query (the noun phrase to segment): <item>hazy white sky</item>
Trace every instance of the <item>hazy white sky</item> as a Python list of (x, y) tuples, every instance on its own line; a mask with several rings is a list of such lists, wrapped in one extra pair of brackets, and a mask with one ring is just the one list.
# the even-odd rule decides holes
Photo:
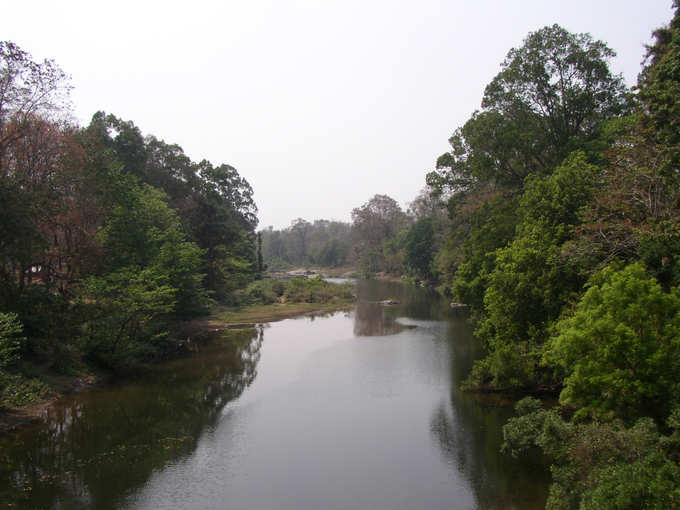
[(261, 226), (286, 227), (294, 218), (350, 220), (350, 211), (377, 193), (390, 195), (403, 205), (415, 197), (437, 157), (448, 149), (447, 138), (479, 106), (485, 85), (493, 78), (510, 47), (518, 47), (529, 32), (556, 22), (572, 32), (587, 32), (604, 41), (619, 54), (611, 67), (633, 85), (652, 30), (672, 19), (671, 0), (514, 0), (422, 0), (418, 1), (356, 0), (147, 1), (52, 1), (7, 2), (0, 18), (0, 39), (11, 40), (38, 59), (53, 58), (73, 78), (75, 116), (84, 125), (98, 109), (135, 122), (143, 132), (182, 146), (191, 159), (231, 164), (253, 185)]

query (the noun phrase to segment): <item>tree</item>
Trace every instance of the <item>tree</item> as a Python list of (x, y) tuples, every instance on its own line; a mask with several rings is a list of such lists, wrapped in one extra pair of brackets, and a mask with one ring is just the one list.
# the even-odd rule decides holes
[(252, 233), (257, 225), (257, 207), (253, 199), (253, 191), (250, 185), (238, 172), (234, 167), (225, 164), (215, 167), (208, 161), (204, 160), (199, 165), (199, 173), (203, 187), (202, 192), (210, 200), (230, 210), (234, 220), (238, 222), (240, 227)]
[(272, 269), (277, 269), (285, 266), (290, 263), (286, 248), (286, 245), (284, 237), (284, 231), (274, 230), (272, 226), (270, 226), (262, 231), (261, 230), (263, 243), (263, 259), (268, 267)]
[(555, 25), (529, 34), (521, 47), (511, 49), (501, 66), (501, 70), (485, 89), (481, 107), (449, 140), (452, 149), (437, 159), (436, 170), (427, 175), (427, 183), (435, 194), (448, 194), (450, 233), (436, 257), (436, 263), (447, 290), (457, 299), (472, 305), (475, 316), (480, 313), (490, 277), (496, 266), (496, 250), (507, 246), (517, 234), (519, 198), (531, 180), (551, 176), (570, 153), (581, 149), (587, 162), (605, 163), (602, 153), (608, 141), (604, 127), (611, 119), (629, 111), (622, 79), (609, 71), (608, 64), (614, 53), (603, 43), (586, 34), (572, 34)]
[(601, 41), (596, 41), (588, 34), (572, 34), (556, 24), (529, 34), (521, 48), (511, 50), (502, 65), (502, 70), (486, 88), (482, 105), (485, 109), (498, 111), (518, 121), (528, 116), (538, 122), (536, 127), (544, 132), (553, 148), (558, 150), (558, 160), (565, 156), (584, 137), (592, 135), (601, 120), (618, 116), (626, 111), (625, 87), (621, 76), (612, 75), (607, 62), (616, 54)]
[(564, 318), (556, 326), (556, 334), (550, 341), (546, 361), (557, 368), (564, 376), (565, 386), (559, 400), (578, 409), (578, 415), (606, 416), (613, 414), (625, 418), (647, 415), (662, 420), (666, 418), (672, 408), (680, 403), (680, 382), (676, 376), (680, 371), (680, 297), (677, 290), (666, 294), (657, 282), (646, 273), (643, 266), (635, 262), (621, 269), (611, 265), (594, 277), (590, 287), (575, 308), (573, 315)]
[[(13, 313), (0, 313), (0, 379), (4, 369), (9, 365), (19, 359), (19, 354), (22, 337), (20, 336), (23, 331), (23, 326), (19, 320), (17, 314)], [(0, 380), (0, 387), (2, 386), (2, 381)]]
[(49, 288), (67, 295), (70, 286), (86, 266), (93, 261), (95, 248), (94, 235), (101, 219), (100, 204), (96, 193), (98, 186), (86, 165), (86, 155), (73, 132), (65, 130), (58, 125), (33, 116), (24, 122), (23, 134), (5, 147), (5, 164), (12, 172), (0, 178), (0, 193), (6, 196), (7, 212), (0, 217), (0, 231), (4, 234), (0, 243), (0, 273), (7, 292), (21, 293), (27, 284), (36, 279)]
[(470, 193), (470, 196), (452, 197), (449, 203), (452, 227), (450, 236), (442, 251), (437, 255), (437, 266), (451, 292), (456, 299), (471, 306), (475, 314), (481, 312), (489, 275), (495, 267), (497, 250), (507, 245), (514, 236), (518, 221), (517, 209), (518, 197), (499, 193), (484, 194)]
[(401, 208), (394, 199), (386, 195), (376, 195), (365, 204), (352, 210), (353, 229), (360, 240), (376, 246), (395, 234), (401, 227), (405, 220), (405, 216)]
[(0, 41), (0, 177), (9, 171), (5, 167), (4, 155), (7, 146), (22, 135), (28, 121), (35, 116), (54, 120), (68, 112), (67, 107), (68, 96), (71, 89), (67, 75), (51, 60), (45, 60), (40, 63), (33, 61), (30, 54), (22, 50), (14, 43), (7, 41)]
[(163, 190), (169, 196), (171, 206), (176, 209), (184, 216), (189, 216), (195, 207), (196, 195), (200, 187), (197, 167), (178, 144), (168, 144), (152, 135), (147, 135), (144, 140), (146, 157), (144, 168), (144, 178), (145, 182)]
[(446, 216), (446, 203), (442, 201), (440, 197), (434, 196), (429, 188), (425, 186), (418, 194), (413, 201), (408, 204), (407, 214), (417, 220), (418, 220), (428, 217), (438, 220), (443, 220)]
[(663, 170), (672, 171), (676, 169), (680, 158), (680, 99), (680, 75), (678, 71), (680, 64), (680, 2), (674, 0), (675, 14), (669, 25), (658, 29), (653, 33), (655, 40), (654, 44), (648, 47), (645, 66), (639, 76), (638, 83), (639, 92), (637, 96), (643, 106), (642, 119), (643, 126), (649, 129), (656, 143), (666, 147), (669, 152), (670, 160)]
[(604, 172), (601, 185), (593, 200), (584, 211), (584, 224), (577, 229), (577, 238), (568, 251), (578, 264), (601, 267), (616, 259), (632, 262), (640, 259), (665, 287), (680, 284), (680, 180), (677, 174), (667, 174), (664, 170), (670, 163), (669, 153), (632, 119), (633, 124), (628, 126), (609, 151), (610, 163)]
[(538, 400), (527, 396), (516, 404), (518, 416), (510, 419), (503, 429), (504, 440), (503, 449), (515, 456), (538, 446), (551, 461), (552, 481), (545, 510), (570, 510), (576, 508), (587, 510), (633, 510), (646, 509), (655, 510), (676, 509), (680, 504), (680, 408), (676, 408), (667, 421), (668, 435), (661, 434), (651, 419), (641, 418), (628, 428), (622, 421), (577, 423), (565, 421), (555, 408), (546, 411)]
[(67, 75), (52, 61), (35, 62), (30, 55), (11, 42), (0, 42), (0, 193), (2, 200), (0, 219), (0, 278), (2, 282), (1, 301), (12, 302), (31, 278), (35, 268), (47, 263), (44, 255), (51, 238), (46, 234), (54, 232), (53, 225), (59, 214), (64, 210), (65, 160), (73, 156), (74, 148), (60, 121), (68, 116), (67, 102), (70, 88)]
[(352, 234), (356, 256), (361, 262), (365, 274), (371, 274), (380, 270), (388, 270), (387, 265), (397, 267), (399, 263), (387, 263), (384, 243), (389, 242), (405, 226), (408, 219), (396, 201), (387, 195), (376, 195), (365, 204), (352, 210)]
[(425, 217), (413, 224), (406, 234), (405, 243), (405, 263), (408, 268), (420, 278), (431, 279), (433, 271), (432, 265), (434, 253), (434, 233), (433, 222), (430, 217)]
[(265, 266), (263, 262), (262, 247), (262, 236), (261, 232), (257, 232), (257, 267), (258, 273), (262, 273), (265, 269)]
[(146, 185), (135, 185), (134, 180), (122, 175), (123, 189), (119, 203), (113, 207), (106, 225), (101, 230), (100, 235), (103, 251), (103, 262), (102, 271), (113, 273), (119, 271), (134, 272), (134, 268), (144, 269), (151, 268), (173, 288), (173, 304), (171, 311), (178, 316), (190, 317), (203, 311), (208, 302), (206, 293), (202, 286), (204, 276), (201, 272), (201, 249), (193, 242), (188, 240), (178, 216), (167, 204), (167, 198), (161, 191)]
[(437, 188), (465, 189), (477, 181), (491, 181), (506, 187), (520, 187), (528, 174), (549, 172), (573, 150), (590, 148), (588, 144), (597, 138), (600, 121), (621, 115), (628, 110), (622, 77), (611, 74), (607, 63), (616, 54), (602, 42), (593, 40), (589, 34), (572, 34), (556, 24), (529, 34), (522, 47), (511, 49), (501, 66), (501, 71), (486, 87), (480, 112), (476, 112), (462, 128), (456, 131), (449, 141), (453, 150), (437, 159), (437, 171), (428, 174), (428, 184)]
[(326, 267), (337, 267), (343, 265), (346, 261), (349, 250), (349, 246), (345, 240), (334, 238), (325, 242), (317, 252), (314, 257), (316, 262), (320, 265)]
[(305, 264), (308, 260), (309, 256), (308, 247), (308, 239), (312, 225), (307, 221), (302, 218), (297, 218), (291, 222), (290, 231), (290, 242), (288, 252), (293, 260), (300, 264)]
[(494, 268), (485, 275), (487, 286), (484, 293), (484, 307), (477, 335), (485, 341), (489, 355), (479, 364), (475, 376), (481, 382), (491, 382), (497, 387), (525, 387), (550, 384), (549, 379), (539, 366), (548, 329), (568, 301), (578, 294), (585, 279), (579, 267), (562, 257), (562, 246), (572, 235), (574, 226), (580, 223), (580, 211), (590, 200), (598, 182), (599, 169), (587, 163), (582, 152), (571, 155), (550, 177), (533, 176), (527, 180), (518, 211), (521, 219), (514, 238), (508, 245), (494, 252)]

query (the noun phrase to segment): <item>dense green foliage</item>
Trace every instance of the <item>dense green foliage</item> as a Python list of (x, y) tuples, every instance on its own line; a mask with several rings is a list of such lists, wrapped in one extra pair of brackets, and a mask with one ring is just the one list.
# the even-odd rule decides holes
[[(0, 313), (0, 377), (4, 375), (2, 371), (9, 365), (17, 361), (19, 357), (20, 345), (20, 335), (23, 331), (23, 327), (15, 313)], [(0, 385), (3, 383), (0, 380)]]
[(287, 229), (275, 230), (271, 226), (261, 231), (263, 262), (269, 270), (279, 270), (310, 265), (331, 268), (343, 266), (350, 263), (351, 235), (351, 225), (337, 221), (317, 220), (311, 223), (298, 217)]
[(259, 277), (255, 243), (256, 210), (250, 185), (229, 165), (213, 166), (209, 161), (192, 162), (177, 145), (170, 145), (152, 136), (144, 137), (135, 124), (98, 111), (86, 127), (76, 127), (63, 120), (68, 118), (67, 98), (70, 87), (66, 76), (52, 61), (37, 62), (11, 42), (0, 42), (0, 54), (0, 292), (0, 371), (16, 382), (27, 363), (50, 365), (53, 370), (70, 373), (88, 362), (118, 370), (158, 356), (180, 345), (175, 335), (177, 323), (207, 312), (214, 299), (230, 302), (234, 291)]
[(666, 294), (655, 279), (647, 274), (641, 264), (635, 263), (618, 270), (610, 266), (597, 274), (593, 283), (580, 300), (573, 314), (560, 321), (556, 326), (556, 336), (552, 338), (545, 358), (551, 363), (559, 366), (564, 378), (564, 389), (561, 396), (561, 401), (578, 409), (577, 416), (593, 413), (601, 417), (611, 415), (627, 418), (643, 415), (655, 417), (659, 422), (666, 418), (673, 407), (680, 405), (680, 299), (677, 290)]
[(240, 304), (245, 305), (283, 303), (320, 303), (325, 304), (351, 302), (354, 298), (354, 285), (350, 283), (344, 283), (340, 284), (329, 282), (319, 277), (311, 278), (296, 277), (286, 281), (270, 278), (265, 278), (254, 282), (247, 286), (241, 295)]
[(516, 456), (534, 447), (540, 448), (554, 463), (551, 469), (553, 481), (546, 507), (547, 510), (569, 510), (573, 509), (604, 510), (674, 509), (680, 507), (680, 408), (676, 408), (665, 424), (665, 433), (660, 432), (654, 421), (648, 418), (641, 418), (629, 427), (620, 421), (577, 423), (566, 421), (554, 410), (543, 410), (539, 401), (528, 397), (517, 404), (518, 416), (510, 420), (504, 428), (504, 449)]
[(405, 265), (410, 268), (418, 274), (430, 279), (433, 273), (434, 237), (435, 236), (432, 217), (425, 217), (415, 222), (409, 229), (406, 234), (405, 243)]
[(311, 265), (326, 267), (354, 266), (367, 278), (381, 272), (440, 283), (443, 293), (472, 307), (472, 317), (487, 354), (473, 368), (465, 388), (553, 393), (569, 411), (545, 410), (535, 401), (523, 400), (505, 430), (507, 449), (516, 454), (537, 446), (553, 460), (553, 483), (547, 508), (680, 508), (680, 102), (680, 1), (672, 22), (656, 31), (636, 88), (629, 91), (608, 66), (615, 52), (587, 34), (572, 34), (556, 24), (530, 33), (519, 48), (512, 48), (485, 90), (480, 107), (449, 139), (451, 150), (437, 158), (436, 169), (427, 175), (428, 188), (404, 212), (393, 198), (378, 194), (352, 211), (352, 223), (296, 220), (285, 230), (264, 229), (257, 236), (252, 187), (231, 166), (191, 161), (179, 147), (142, 134), (135, 124), (98, 111), (88, 127), (73, 127), (64, 122), (69, 84), (63, 72), (51, 61), (36, 63), (13, 43), (0, 43), (0, 383), (19, 396), (42, 391), (40, 385), (25, 390), (9, 389), (24, 361), (46, 363), (65, 373), (87, 361), (118, 370), (162, 354), (178, 344), (173, 332), (178, 322), (204, 313), (215, 298), (229, 304), (269, 304), (279, 302), (332, 302), (351, 298), (351, 287), (335, 287), (320, 279), (261, 280), (261, 271)]
[(464, 388), (560, 393), (560, 403), (573, 412), (573, 421), (565, 421), (557, 411), (543, 411), (536, 402), (524, 401), (518, 408), (520, 415), (506, 426), (506, 443), (515, 453), (537, 445), (553, 460), (553, 485), (548, 503), (550, 509), (595, 508), (680, 508), (680, 474), (677, 424), (680, 388), (680, 156), (680, 74), (680, 4), (675, 2), (676, 14), (669, 27), (657, 30), (635, 92), (626, 90), (620, 77), (609, 72), (608, 62), (615, 52), (586, 34), (571, 34), (556, 25), (530, 33), (521, 47), (510, 50), (499, 73), (486, 88), (480, 109), (450, 139), (451, 151), (441, 156), (427, 180), (433, 193), (448, 200), (449, 223), (448, 237), (434, 258), (444, 293), (471, 306), (477, 335), (486, 348), (486, 356), (475, 364)]
[(558, 320), (583, 293), (585, 283), (611, 260), (640, 261), (666, 292), (678, 282), (677, 257), (679, 246), (677, 172), (668, 172), (671, 147), (663, 146), (649, 129), (648, 112), (654, 111), (654, 98), (645, 90), (659, 74), (650, 69), (666, 60), (659, 45), (653, 47), (654, 62), (642, 73), (640, 94), (646, 106), (632, 111), (620, 78), (609, 71), (607, 62), (615, 54), (605, 44), (583, 34), (574, 35), (555, 25), (530, 34), (521, 48), (510, 50), (501, 70), (485, 90), (481, 109), (450, 139), (452, 150), (437, 160), (438, 170), (428, 175), (428, 182), (436, 194), (448, 194), (450, 225), (448, 238), (435, 258), (445, 292), (472, 306), (478, 334), (489, 355), (475, 365), (468, 387), (485, 386), (500, 388), (552, 389), (562, 384), (563, 374), (552, 370), (563, 364), (553, 357), (545, 357), (546, 343)]

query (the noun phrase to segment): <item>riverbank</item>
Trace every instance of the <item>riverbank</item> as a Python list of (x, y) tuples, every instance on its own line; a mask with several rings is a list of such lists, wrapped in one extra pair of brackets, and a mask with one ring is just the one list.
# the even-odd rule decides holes
[[(182, 336), (190, 337), (203, 331), (210, 330), (246, 327), (264, 323), (274, 322), (290, 318), (309, 315), (325, 314), (353, 308), (354, 300), (339, 300), (334, 302), (324, 303), (275, 303), (264, 305), (260, 304), (240, 307), (215, 306), (209, 316), (188, 322), (181, 327)], [(102, 372), (92, 373), (83, 373), (73, 376), (55, 375), (46, 371), (41, 371), (40, 377), (48, 388), (48, 397), (22, 406), (0, 406), (0, 435), (4, 434), (31, 423), (41, 420), (54, 402), (66, 396), (74, 394), (104, 383), (108, 379), (108, 375)]]
[[(6, 475), (0, 485), (0, 500), (19, 508), (77, 507), (82, 501), (111, 501), (113, 505), (149, 509), (161, 507), (218, 507), (227, 500), (242, 508), (271, 506), (272, 496), (292, 507), (344, 506), (348, 489), (356, 496), (350, 507), (359, 509), (374, 506), (444, 507), (453, 500), (473, 507), (477, 500), (491, 508), (542, 509), (548, 480), (544, 484), (537, 469), (501, 455), (502, 425), (511, 413), (511, 404), (493, 395), (477, 399), (454, 390), (479, 350), (464, 317), (451, 316), (446, 300), (422, 289), (379, 281), (362, 281), (356, 285), (356, 312), (273, 322), (262, 328), (239, 327), (239, 323), (262, 318), (274, 308), (276, 317), (309, 311), (308, 306), (256, 308), (238, 310), (241, 316), (231, 315), (228, 329), (192, 338), (193, 353), (154, 366), (140, 378), (117, 382), (61, 400), (48, 409), (47, 418), (0, 438)], [(342, 479), (342, 490), (330, 489), (309, 499), (304, 491), (321, 479)], [(280, 479), (270, 466), (289, 466), (292, 476)], [(389, 310), (375, 304), (391, 300), (401, 302)], [(456, 454), (463, 449), (472, 461), (461, 464)], [(198, 463), (209, 468), (211, 477), (194, 468)], [(418, 464), (419, 475), (415, 481), (410, 466)], [(389, 499), (384, 499), (384, 487), (394, 488)], [(365, 444), (376, 454), (367, 460)], [(377, 483), (365, 485), (368, 477)], [(214, 309), (215, 316), (226, 310)]]
[(254, 305), (236, 308), (223, 306), (217, 307), (206, 321), (206, 325), (214, 327), (233, 327), (250, 326), (258, 324), (278, 321), (299, 316), (334, 312), (346, 309), (350, 309), (355, 305), (350, 300), (332, 303), (276, 303), (265, 305)]
[(44, 378), (49, 381), (47, 385), (50, 394), (47, 398), (21, 406), (0, 406), (0, 435), (40, 420), (46, 415), (47, 411), (52, 404), (63, 397), (74, 394), (104, 383), (109, 378), (103, 373), (96, 374), (90, 373), (83, 373), (73, 376), (56, 375), (45, 372)]

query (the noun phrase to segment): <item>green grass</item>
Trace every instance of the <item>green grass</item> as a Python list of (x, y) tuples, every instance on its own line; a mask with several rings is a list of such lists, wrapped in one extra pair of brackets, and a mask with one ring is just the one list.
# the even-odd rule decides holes
[(17, 407), (24, 406), (43, 401), (53, 396), (54, 392), (49, 385), (37, 378), (30, 378), (17, 374), (4, 374), (3, 380), (4, 386), (1, 393), (0, 405), (7, 407)]
[(327, 312), (349, 308), (353, 305), (353, 300), (338, 300), (326, 303), (309, 303), (305, 302), (291, 303), (275, 303), (264, 305), (259, 304), (240, 307), (217, 307), (210, 318), (210, 323), (215, 323), (231, 325), (237, 324), (241, 325), (254, 324), (274, 321), (315, 312)]

